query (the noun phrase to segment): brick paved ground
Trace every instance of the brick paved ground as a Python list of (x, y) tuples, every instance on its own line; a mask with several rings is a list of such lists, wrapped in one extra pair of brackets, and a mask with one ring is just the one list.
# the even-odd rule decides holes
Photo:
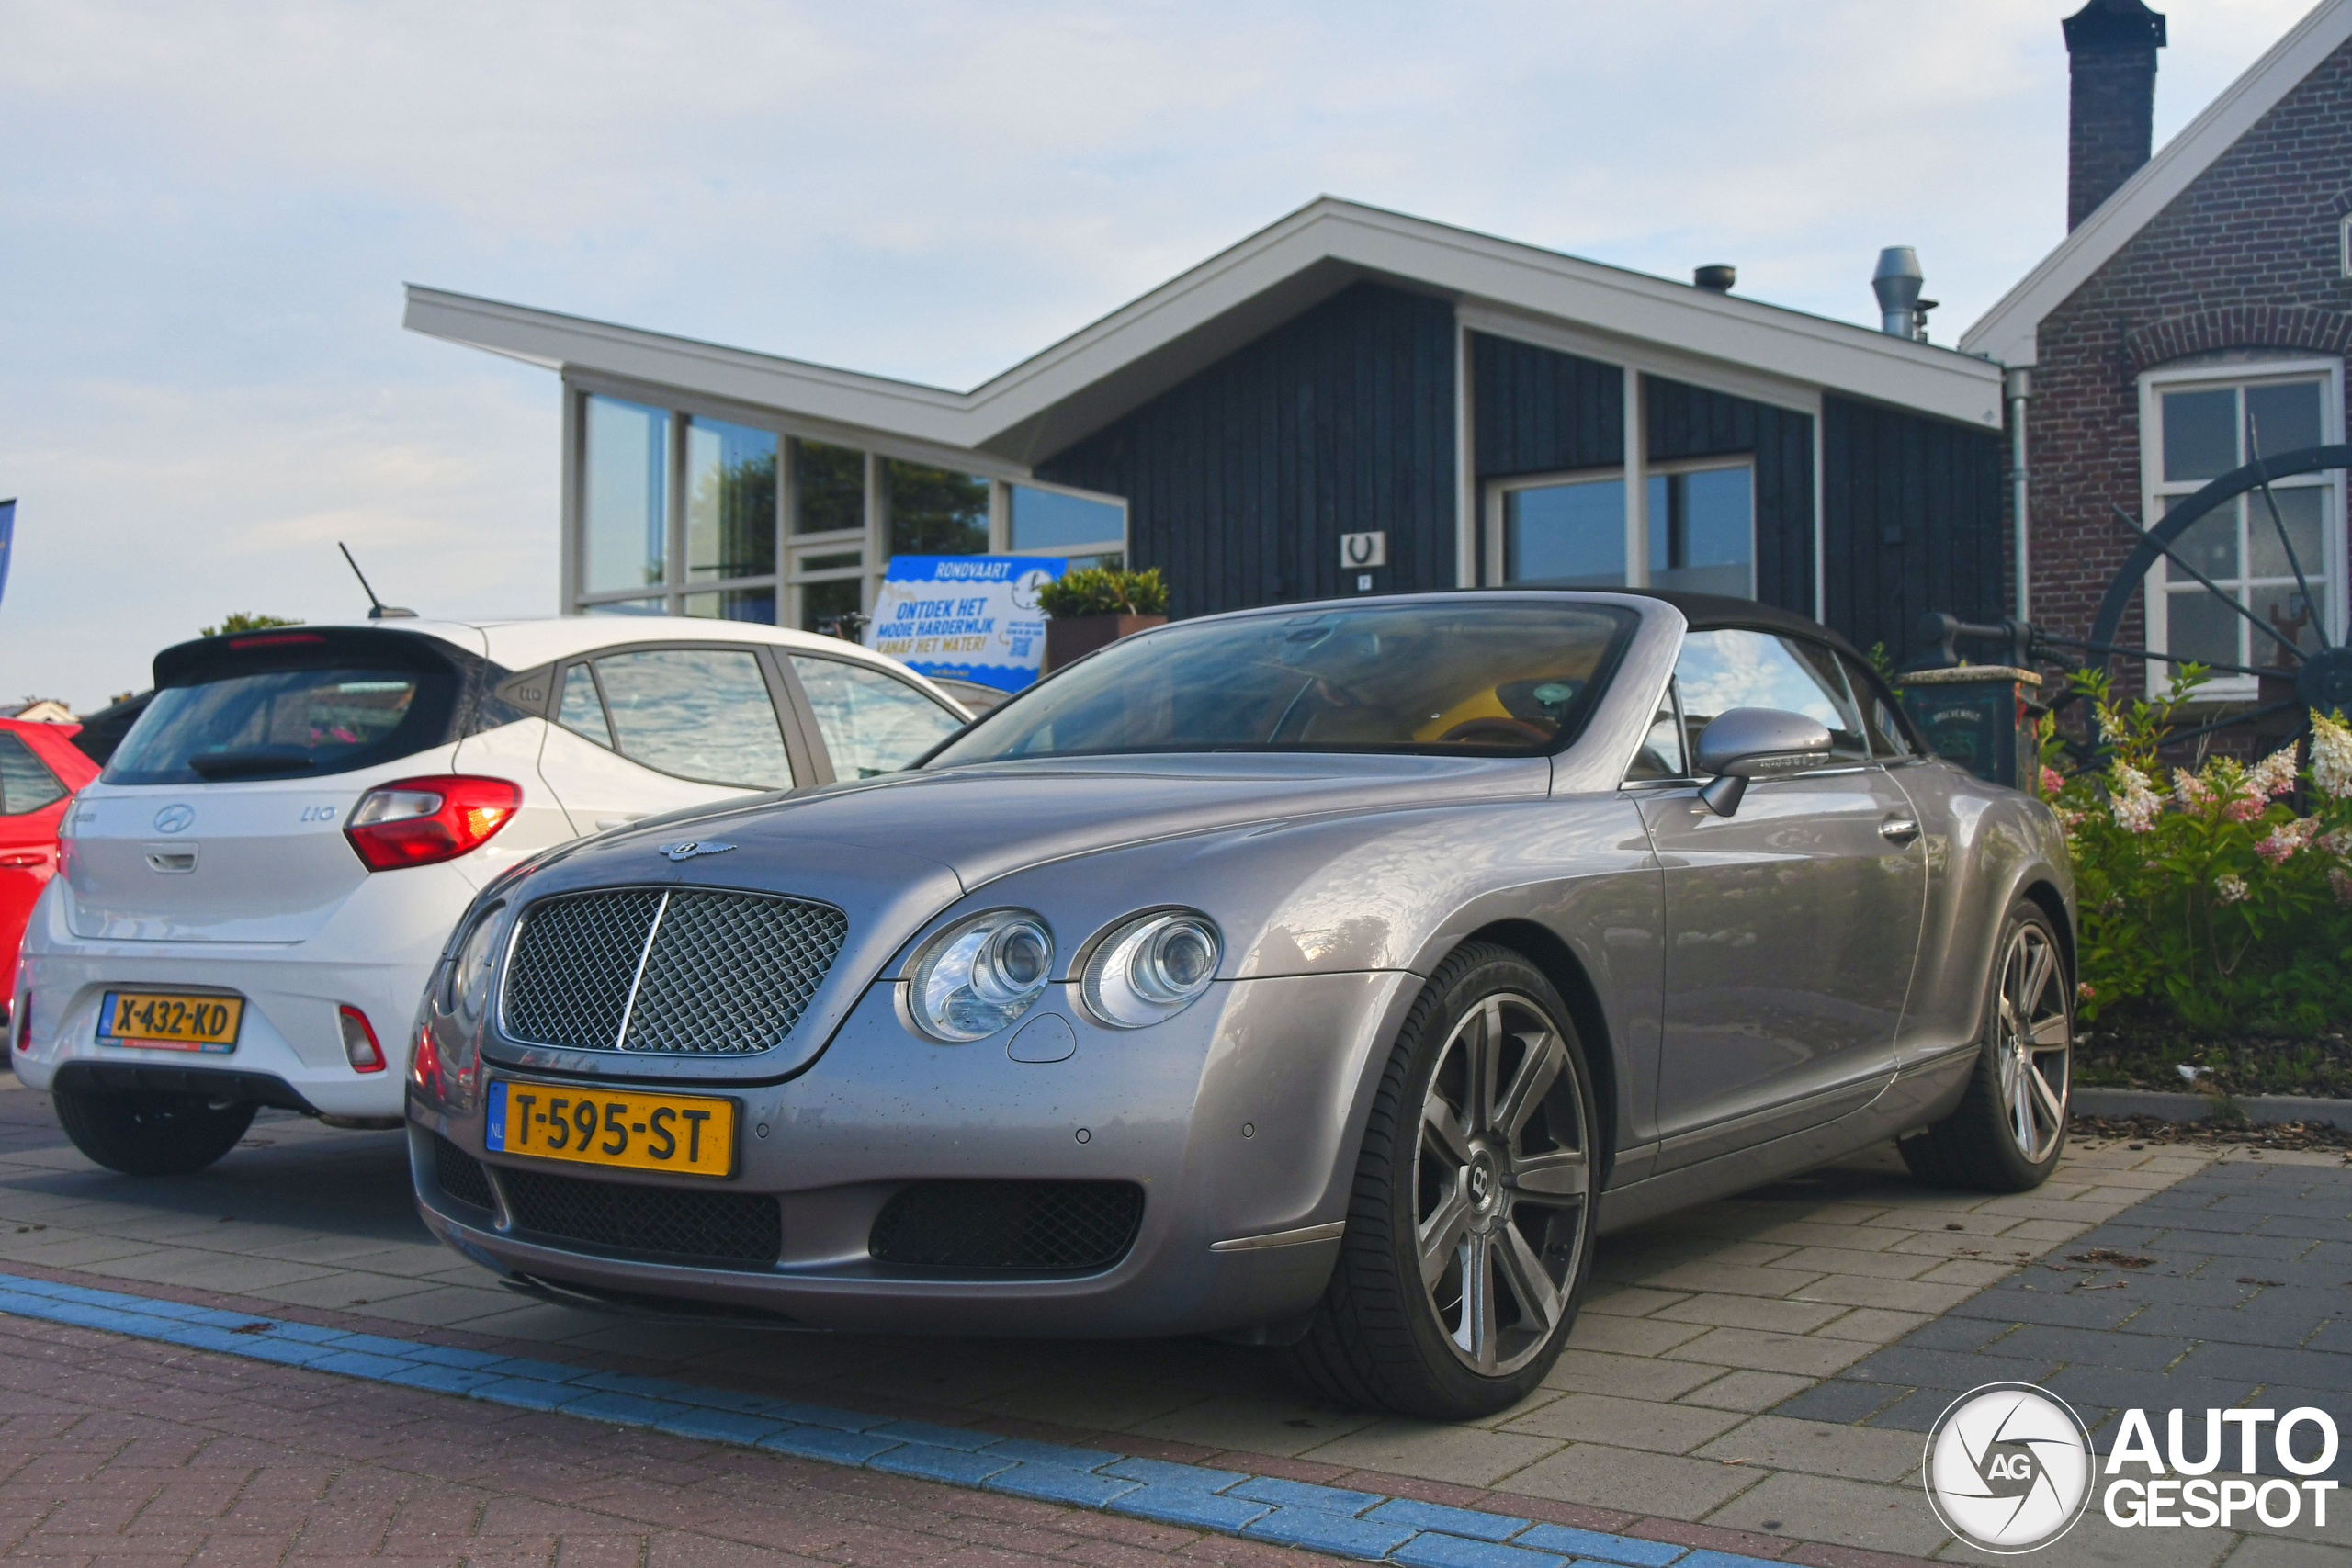
[(1307, 1565), (1330, 1560), (1250, 1542), (549, 1415), (534, 1414), (18, 1318), (0, 1322), (0, 1553), (8, 1561), (220, 1564), (368, 1563), (725, 1568), (821, 1562), (935, 1568), (1017, 1568), (1051, 1562), (1137, 1568), (1159, 1564)]
[[(55, 1131), (44, 1100), (10, 1083), (0, 1093), (0, 1267), (402, 1337), (611, 1366), (1174, 1460), (1208, 1462), (1811, 1562), (1855, 1562), (1826, 1543), (1905, 1554), (1949, 1554), (1952, 1547), (1920, 1502), (1917, 1435), (1784, 1404), (2207, 1165), (2208, 1153), (2075, 1141), (2057, 1179), (2034, 1194), (1994, 1199), (1924, 1190), (1887, 1153), (1690, 1212), (1602, 1247), (1589, 1311), (1544, 1392), (1503, 1416), (1457, 1427), (1382, 1419), (1302, 1402), (1268, 1355), (1204, 1343), (1012, 1343), (654, 1327), (518, 1299), (426, 1238), (410, 1206), (399, 1135), (339, 1134), (285, 1117), (257, 1122), (251, 1145), (196, 1179), (139, 1183), (92, 1170)], [(2200, 1531), (2197, 1563), (2217, 1562), (2235, 1540)], [(2153, 1559), (2171, 1562), (2187, 1545), (2161, 1541)]]
[[(2112, 1444), (2121, 1409), (2324, 1408), (2342, 1421), (2352, 1409), (2352, 1169), (2337, 1159), (2211, 1166), (2086, 1233), (2041, 1267), (2021, 1271), (1778, 1407), (1778, 1414), (1922, 1433), (1960, 1392), (1996, 1381), (2034, 1382), (2065, 1398), (2090, 1426), (2102, 1451)], [(2352, 1445), (2323, 1473), (2352, 1484)], [(2266, 1435), (2259, 1450), (2261, 1473), (2283, 1476)], [(2202, 1415), (2190, 1419), (2189, 1457), (2201, 1453)], [(2300, 1460), (2314, 1458), (2319, 1434), (2306, 1426)]]

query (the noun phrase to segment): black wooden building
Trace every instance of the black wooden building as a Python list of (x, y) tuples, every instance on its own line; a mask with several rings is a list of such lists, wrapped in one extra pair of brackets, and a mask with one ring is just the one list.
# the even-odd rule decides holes
[(422, 288), (409, 291), (410, 328), (555, 367), (564, 386), (562, 605), (813, 621), (870, 600), (892, 553), (967, 550), (1056, 555), (1162, 568), (1179, 616), (1316, 597), (1515, 581), (1676, 586), (1752, 595), (1904, 654), (1925, 609), (1997, 617), (2004, 604), (2002, 381), (1995, 364), (1905, 338), (1336, 200), (1322, 199), (970, 392), (950, 392)]

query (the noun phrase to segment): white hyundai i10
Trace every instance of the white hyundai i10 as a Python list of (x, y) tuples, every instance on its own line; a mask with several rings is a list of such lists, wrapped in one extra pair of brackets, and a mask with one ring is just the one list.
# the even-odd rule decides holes
[(16, 977), (11, 1061), (24, 1082), (51, 1092), (61, 1123), (80, 1150), (103, 1166), (137, 1175), (200, 1169), (233, 1148), (260, 1106), (281, 1106), (343, 1125), (399, 1125), (410, 1023), (440, 947), (474, 895), (504, 867), (555, 843), (682, 807), (898, 770), (962, 726), (967, 716), (943, 692), (897, 662), (836, 639), (741, 622), (634, 617), (468, 624), (420, 621), (276, 628), (179, 644), (155, 658), (156, 697), (61, 827), (61, 867), (29, 920)]

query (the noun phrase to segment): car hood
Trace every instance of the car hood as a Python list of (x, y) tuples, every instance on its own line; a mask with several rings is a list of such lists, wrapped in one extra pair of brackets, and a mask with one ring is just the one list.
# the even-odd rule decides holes
[(951, 868), (967, 891), (1021, 869), (1100, 850), (1185, 834), (1307, 817), (1543, 795), (1551, 786), (1549, 760), (1221, 753), (1210, 755), (993, 763), (899, 774), (786, 797), (752, 808), (696, 815), (692, 825), (750, 850), (819, 841), (936, 861)]

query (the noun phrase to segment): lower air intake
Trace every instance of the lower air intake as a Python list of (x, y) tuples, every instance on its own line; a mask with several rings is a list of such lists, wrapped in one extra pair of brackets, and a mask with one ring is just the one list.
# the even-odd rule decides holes
[(1144, 1207), (1143, 1189), (1126, 1181), (937, 1181), (914, 1184), (899, 1191), (887, 1203), (870, 1232), (869, 1250), (876, 1261), (896, 1266), (1036, 1272), (1074, 1272), (1103, 1269), (1116, 1263), (1133, 1247)]
[(661, 1255), (684, 1261), (759, 1267), (774, 1265), (781, 1250), (780, 1213), (774, 1197), (737, 1192), (710, 1192), (590, 1180), (502, 1167), (499, 1173), (515, 1229), (622, 1252)]
[(435, 1178), (444, 1195), (457, 1202), (485, 1211), (494, 1210), (494, 1201), (485, 1168), (481, 1162), (441, 1135), (434, 1135)]

